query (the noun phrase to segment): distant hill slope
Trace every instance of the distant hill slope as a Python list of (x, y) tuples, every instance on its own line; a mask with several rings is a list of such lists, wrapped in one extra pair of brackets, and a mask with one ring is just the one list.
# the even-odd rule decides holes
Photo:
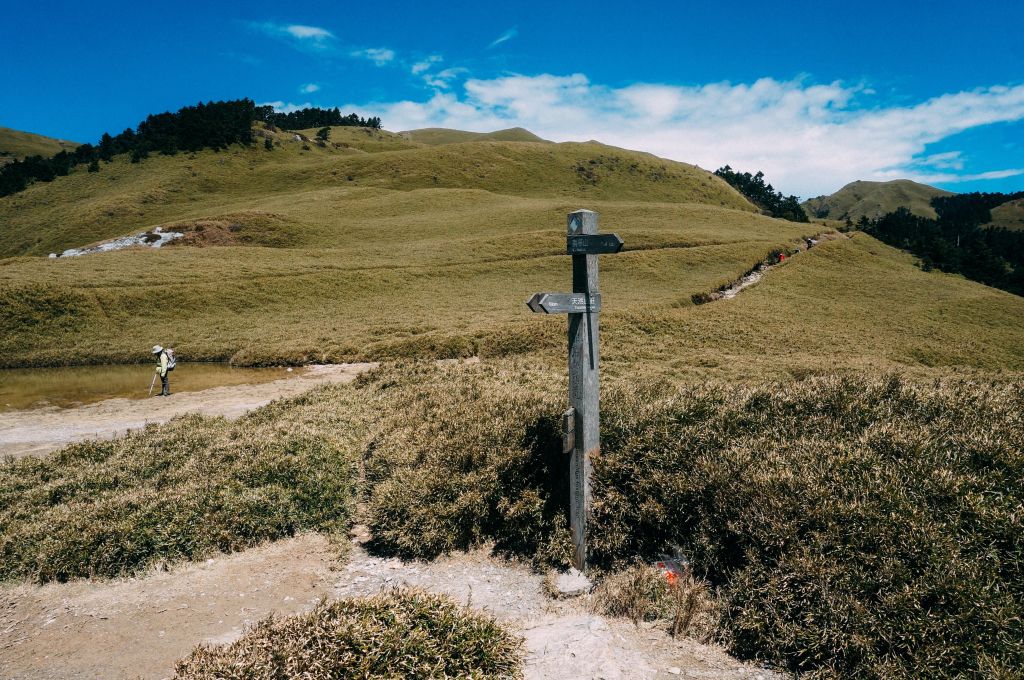
[(548, 141), (521, 127), (513, 128), (486, 133), (473, 132), (443, 128), (428, 128), (406, 131), (398, 133), (411, 141), (423, 144), (436, 145), (478, 141), (534, 142), (543, 142)]
[[(183, 219), (204, 218), (256, 208), (270, 197), (327, 189), (352, 197), (356, 190), (373, 190), (381, 214), (387, 214), (395, 192), (429, 189), (439, 191), (428, 196), (433, 206), (470, 200), (465, 194), (440, 190), (480, 190), (500, 195), (557, 199), (576, 206), (591, 201), (627, 201), (704, 204), (748, 212), (756, 209), (723, 180), (696, 166), (594, 143), (533, 143), (484, 141), (456, 145), (418, 146), (388, 133), (337, 128), (323, 147), (292, 132), (256, 130), (258, 143), (269, 138), (275, 148), (266, 151), (263, 143), (219, 152), (208, 151), (170, 156), (155, 155), (133, 165), (122, 155), (93, 174), (80, 167), (50, 183), (38, 182), (19, 193), (0, 198), (0, 257), (25, 254), (44, 255)], [(316, 225), (332, 224), (337, 218), (331, 215)]]
[[(143, 361), (155, 340), (171, 344), (188, 360), (232, 359), (245, 364), (415, 357), (500, 356), (543, 351), (562, 365), (565, 323), (530, 314), (523, 303), (534, 291), (563, 290), (570, 280), (564, 239), (566, 212), (585, 206), (601, 214), (601, 231), (620, 233), (628, 251), (601, 261), (609, 367), (639, 364), (657, 370), (779, 375), (836, 366), (835, 347), (858, 347), (840, 358), (849, 370), (960, 365), (984, 368), (1024, 368), (1024, 340), (1011, 320), (1024, 314), (1023, 299), (938, 272), (921, 272), (911, 258), (863, 236), (822, 245), (786, 263), (736, 300), (693, 307), (691, 299), (734, 281), (774, 252), (785, 251), (823, 228), (765, 217), (724, 181), (699, 167), (600, 144), (481, 141), (431, 147), (384, 131), (335, 128), (322, 146), (311, 132), (270, 131), (257, 125), (255, 145), (151, 157), (136, 163), (121, 155), (91, 174), (83, 167), (0, 200), (0, 366)], [(45, 254), (159, 226), (187, 232), (176, 245), (49, 260)]]
[(809, 216), (815, 218), (858, 221), (863, 215), (872, 220), (903, 206), (921, 217), (936, 218), (936, 213), (929, 203), (934, 196), (952, 195), (950, 192), (908, 180), (894, 180), (886, 182), (856, 181), (845, 186), (830, 196), (821, 196), (804, 201), (803, 205)]
[(63, 150), (72, 150), (79, 146), (79, 143), (57, 139), (0, 126), (0, 164), (34, 155), (51, 156)]
[(1024, 199), (1017, 199), (1003, 204), (991, 210), (992, 221), (987, 226), (996, 227), (1000, 227), (1016, 231), (1024, 231)]

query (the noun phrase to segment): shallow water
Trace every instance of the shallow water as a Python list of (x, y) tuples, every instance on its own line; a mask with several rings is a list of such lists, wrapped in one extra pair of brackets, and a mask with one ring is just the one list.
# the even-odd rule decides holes
[[(68, 407), (118, 397), (136, 399), (147, 398), (154, 373), (154, 364), (138, 365), (112, 365), (0, 370), (0, 412), (23, 409), (49, 407)], [(301, 375), (301, 368), (290, 372), (284, 368), (238, 368), (222, 363), (179, 363), (170, 376), (170, 392), (192, 392), (220, 386), (261, 383)], [(159, 393), (160, 382), (158, 378), (152, 392)]]

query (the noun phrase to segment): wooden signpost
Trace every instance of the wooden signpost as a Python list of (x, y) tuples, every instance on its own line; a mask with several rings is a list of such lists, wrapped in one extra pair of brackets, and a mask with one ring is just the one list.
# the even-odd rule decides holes
[(591, 458), (599, 454), (599, 333), (598, 314), (602, 305), (598, 285), (598, 255), (616, 253), (622, 250), (623, 240), (614, 234), (597, 234), (598, 214), (587, 209), (569, 213), (567, 223), (567, 253), (572, 256), (573, 293), (537, 293), (527, 303), (531, 310), (538, 313), (568, 313), (569, 392), (571, 408), (565, 413), (563, 421), (563, 449), (570, 454), (570, 523), (574, 547), (576, 568), (584, 573), (587, 559), (586, 540), (587, 520), (591, 505), (590, 484)]

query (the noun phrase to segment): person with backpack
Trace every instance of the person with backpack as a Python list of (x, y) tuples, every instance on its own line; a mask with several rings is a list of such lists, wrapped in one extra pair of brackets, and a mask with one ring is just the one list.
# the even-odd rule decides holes
[(162, 387), (161, 393), (156, 396), (171, 396), (169, 389), (169, 382), (168, 373), (174, 369), (176, 362), (173, 349), (165, 348), (158, 344), (153, 347), (152, 353), (157, 356), (157, 360), (156, 373), (160, 376)]

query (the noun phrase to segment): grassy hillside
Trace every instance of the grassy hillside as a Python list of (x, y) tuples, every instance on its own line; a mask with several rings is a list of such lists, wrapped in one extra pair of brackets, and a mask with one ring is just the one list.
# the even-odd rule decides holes
[[(308, 224), (321, 231), (334, 232), (348, 213), (347, 200), (376, 200), (378, 206), (362, 212), (385, 217), (393, 211), (389, 206), (411, 190), (438, 189), (460, 191), (413, 194), (430, 197), (427, 205), (409, 212), (428, 214), (441, 205), (476, 207), (479, 202), (464, 190), (481, 190), (491, 194), (530, 198), (561, 199), (577, 206), (583, 201), (628, 201), (706, 204), (752, 212), (753, 207), (726, 183), (698, 167), (598, 144), (557, 144), (490, 142), (388, 150), (396, 141), (393, 136), (376, 137), (350, 129), (333, 141), (353, 144), (348, 147), (296, 140), (296, 133), (268, 133), (277, 144), (271, 152), (261, 146), (150, 158), (134, 165), (121, 156), (94, 174), (80, 168), (52, 183), (37, 183), (24, 192), (0, 198), (0, 257), (24, 254), (43, 255), (182, 219), (212, 218), (222, 214), (257, 209), (280, 203), (311, 215)], [(296, 194), (327, 189), (334, 205), (301, 203)], [(481, 221), (493, 217), (481, 212)]]
[(449, 144), (476, 141), (540, 142), (546, 141), (524, 128), (516, 127), (508, 129), (484, 133), (466, 131), (443, 128), (426, 128), (401, 132), (400, 135), (414, 142), (430, 145)]
[(72, 150), (77, 147), (79, 143), (42, 136), (32, 133), (20, 131), (0, 126), (0, 164), (16, 159), (22, 159), (31, 155), (51, 156), (63, 150)]
[(1024, 199), (1019, 199), (1002, 204), (991, 210), (992, 221), (987, 226), (1000, 227), (1016, 231), (1024, 231)]
[(854, 181), (830, 196), (822, 196), (810, 199), (803, 204), (809, 216), (837, 220), (851, 219), (855, 223), (863, 216), (873, 219), (894, 211), (899, 207), (905, 207), (913, 213), (924, 217), (935, 218), (936, 214), (929, 201), (936, 196), (952, 195), (950, 192), (908, 180), (895, 180), (886, 182)]
[[(862, 235), (823, 245), (773, 271), (764, 282), (733, 300), (695, 307), (690, 299), (737, 279), (773, 251), (786, 250), (825, 227), (763, 217), (723, 181), (698, 168), (598, 144), (479, 142), (440, 146), (415, 145), (389, 132), (338, 127), (324, 147), (289, 132), (260, 132), (274, 145), (147, 159), (135, 165), (120, 157), (94, 174), (84, 170), (0, 200), (0, 254), (33, 254), (0, 260), (1, 365), (10, 366), (145, 360), (155, 337), (190, 359), (225, 360), (248, 364), (400, 357), (495, 356), (539, 351), (557, 365), (564, 345), (564, 320), (534, 317), (523, 303), (535, 291), (565, 289), (569, 282), (569, 262), (564, 253), (564, 214), (582, 206), (600, 212), (602, 230), (620, 233), (628, 252), (601, 261), (609, 370), (648, 370), (669, 375), (773, 375), (871, 367), (928, 372), (950, 366), (987, 370), (1024, 369), (1024, 300), (951, 276), (918, 270), (913, 259)], [(158, 226), (189, 232), (182, 245), (51, 260), (38, 255)]]

